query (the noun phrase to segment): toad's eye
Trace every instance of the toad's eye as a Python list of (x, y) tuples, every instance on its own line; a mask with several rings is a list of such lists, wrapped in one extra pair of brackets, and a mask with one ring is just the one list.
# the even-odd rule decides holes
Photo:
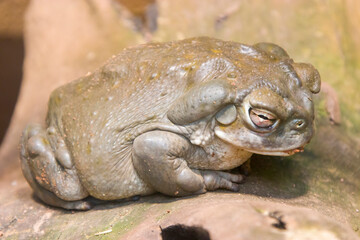
[(251, 108), (249, 110), (249, 115), (252, 122), (256, 127), (261, 128), (270, 128), (274, 126), (278, 121), (277, 117), (267, 111), (259, 109), (255, 109)]

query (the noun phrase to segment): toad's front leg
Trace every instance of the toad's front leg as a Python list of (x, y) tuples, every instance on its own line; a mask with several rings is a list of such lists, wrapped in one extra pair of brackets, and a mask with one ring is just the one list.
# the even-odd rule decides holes
[(208, 161), (206, 152), (200, 147), (193, 145), (184, 137), (174, 133), (163, 131), (153, 131), (142, 134), (135, 139), (133, 147), (133, 163), (136, 170), (142, 179), (157, 191), (170, 196), (183, 196), (203, 193), (209, 190), (215, 190), (221, 188), (234, 191), (238, 191), (239, 187), (238, 184), (243, 180), (243, 176), (218, 171), (202, 170), (197, 170), (189, 168), (188, 163), (194, 158), (200, 159), (204, 161)]

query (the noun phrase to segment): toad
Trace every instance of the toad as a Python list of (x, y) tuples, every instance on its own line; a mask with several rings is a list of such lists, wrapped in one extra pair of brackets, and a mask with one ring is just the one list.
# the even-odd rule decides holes
[(90, 196), (102, 200), (113, 200), (152, 194), (158, 192), (171, 196), (183, 196), (202, 193), (219, 189), (237, 191), (244, 176), (227, 171), (242, 165), (254, 154), (285, 156), (301, 151), (314, 135), (314, 111), (312, 95), (320, 91), (320, 77), (318, 71), (310, 64), (294, 62), (281, 47), (270, 43), (261, 43), (250, 45), (204, 37), (165, 43), (151, 43), (126, 49), (94, 72), (53, 91), (49, 100), (46, 127), (36, 124), (29, 124), (23, 132), (20, 149), (21, 162), (23, 174), (39, 198), (47, 204), (68, 209), (88, 210), (93, 206), (86, 198)]

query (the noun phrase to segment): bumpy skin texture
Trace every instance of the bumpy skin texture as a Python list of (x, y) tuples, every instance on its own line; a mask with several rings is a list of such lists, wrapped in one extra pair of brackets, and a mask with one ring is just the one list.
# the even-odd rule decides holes
[(252, 46), (203, 37), (168, 43), (154, 43), (127, 49), (107, 62), (104, 66), (91, 74), (55, 90), (51, 95), (45, 129), (38, 125), (29, 125), (24, 131), (21, 143), (21, 156), (23, 173), (39, 198), (51, 205), (71, 209), (88, 209), (92, 206), (85, 198), (89, 195), (102, 200), (111, 200), (151, 194), (156, 191), (172, 196), (181, 196), (200, 193), (221, 188), (237, 191), (243, 176), (221, 171), (232, 169), (241, 165), (249, 159), (253, 153), (269, 155), (290, 155), (299, 151), (312, 138), (314, 113), (311, 94), (320, 91), (320, 78), (318, 73), (310, 64), (294, 63), (283, 49), (276, 45), (268, 43), (260, 43)]

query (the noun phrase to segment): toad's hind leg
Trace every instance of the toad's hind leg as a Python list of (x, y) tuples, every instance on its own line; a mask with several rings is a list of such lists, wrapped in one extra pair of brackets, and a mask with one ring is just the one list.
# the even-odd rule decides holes
[(142, 134), (135, 139), (133, 145), (132, 159), (134, 167), (141, 178), (155, 190), (164, 194), (172, 196), (184, 196), (194, 194), (198, 194), (206, 192), (207, 190), (226, 189), (233, 191), (239, 191), (239, 184), (243, 179), (242, 175), (212, 170), (201, 170), (191, 169), (187, 163), (204, 162), (209, 162), (209, 155), (201, 148), (191, 144), (189, 140), (175, 133), (163, 131), (151, 131)]
[(172, 196), (184, 196), (192, 194), (204, 193), (206, 190), (203, 178), (199, 172), (188, 167), (186, 160), (193, 151), (193, 147), (188, 140), (181, 136), (170, 132), (162, 131), (152, 131), (150, 132), (146, 132), (135, 139), (133, 146), (132, 160), (135, 168), (140, 177), (155, 190), (164, 194)]
[(50, 205), (67, 209), (71, 209), (86, 210), (91, 208), (91, 204), (83, 199), (89, 195), (81, 184), (76, 171), (72, 165), (71, 159), (64, 142), (61, 137), (57, 134), (55, 129), (51, 127), (46, 131), (39, 125), (28, 125), (25, 129), (23, 133), (20, 145), (21, 151), (20, 157), (23, 174), (35, 193), (41, 200)]

